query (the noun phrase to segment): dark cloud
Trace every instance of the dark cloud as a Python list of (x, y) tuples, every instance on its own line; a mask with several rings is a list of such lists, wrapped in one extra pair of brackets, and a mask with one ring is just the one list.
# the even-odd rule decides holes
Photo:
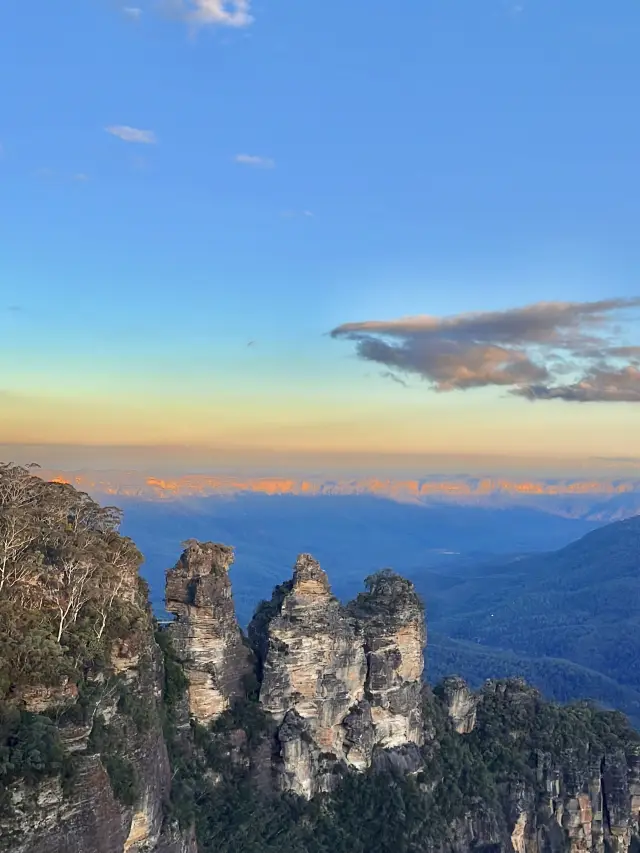
[(380, 374), (382, 378), (386, 378), (394, 382), (403, 386), (404, 387), (408, 387), (408, 383), (391, 371), (384, 371)]
[(513, 393), (532, 400), (557, 399), (576, 401), (640, 401), (640, 346), (627, 345), (619, 339), (620, 329), (613, 323), (628, 316), (631, 310), (640, 306), (640, 298), (612, 299), (581, 303), (540, 303), (506, 311), (463, 314), (443, 318), (420, 316), (388, 321), (369, 321), (343, 324), (332, 331), (330, 336), (352, 341), (360, 358), (386, 366), (389, 370), (419, 375), (440, 392), (491, 386), (507, 387)]
[(573, 402), (640, 402), (640, 371), (634, 367), (629, 366), (618, 371), (603, 371), (595, 370), (585, 376), (575, 383), (568, 385), (547, 386), (543, 385), (534, 385), (513, 389), (512, 393), (534, 400), (560, 399)]

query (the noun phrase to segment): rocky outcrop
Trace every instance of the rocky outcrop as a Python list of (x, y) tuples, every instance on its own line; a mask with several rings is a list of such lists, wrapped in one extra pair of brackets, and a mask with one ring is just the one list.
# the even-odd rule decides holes
[(244, 695), (244, 679), (252, 670), (249, 651), (243, 641), (236, 617), (228, 572), (234, 558), (233, 548), (209, 542), (201, 543), (193, 541), (188, 544), (174, 569), (167, 572), (166, 585), (166, 609), (177, 617), (171, 628), (174, 645), (184, 664), (185, 673), (189, 681), (188, 694), (190, 715), (204, 724), (213, 721), (238, 698)]
[(423, 730), (420, 701), (426, 639), (424, 608), (411, 582), (386, 569), (366, 579), (368, 590), (360, 595), (348, 606), (362, 632), (367, 662), (365, 693), (370, 706), (376, 747), (386, 749), (400, 747), (408, 743), (420, 745), (423, 740)]
[(307, 796), (332, 788), (336, 763), (362, 771), (371, 766), (375, 750), (388, 750), (422, 742), (420, 695), (425, 635), (423, 608), (411, 584), (390, 572), (372, 577), (368, 591), (346, 608), (332, 595), (326, 574), (309, 554), (299, 555), (291, 581), (276, 588), (271, 601), (261, 604), (248, 630), (261, 665), (260, 704), (278, 725), (276, 769), (277, 787)]
[[(637, 797), (638, 787), (637, 768), (640, 761), (640, 743), (629, 752), (619, 748), (608, 748), (606, 738), (600, 742), (590, 742), (578, 731), (554, 734), (547, 742), (539, 742), (534, 752), (536, 768), (533, 778), (514, 781), (503, 792), (503, 807), (507, 818), (509, 835), (501, 841), (501, 849), (511, 848), (517, 853), (540, 853), (562, 851), (573, 853), (622, 853), (634, 850), (640, 836), (640, 814)], [(495, 709), (499, 709), (500, 718), (508, 724), (502, 733), (502, 740), (513, 743), (528, 759), (532, 747), (522, 740), (524, 732), (536, 715), (544, 711), (544, 705), (538, 692), (519, 678), (506, 681), (489, 681), (476, 697), (479, 744), (488, 738), (487, 719), (496, 720)], [(463, 692), (461, 680), (457, 680), (459, 696)]]
[(455, 730), (458, 734), (469, 734), (475, 726), (478, 697), (471, 691), (463, 679), (455, 676), (446, 678), (439, 687)]
[(298, 556), (291, 582), (275, 589), (273, 599), (259, 608), (248, 630), (259, 657), (261, 670), (260, 704), (279, 726), (277, 737), (279, 752), (276, 767), (278, 787), (310, 796), (323, 787), (319, 780), (321, 756), (332, 756), (335, 761), (345, 760), (349, 754), (343, 722), (364, 697), (366, 662), (362, 638), (347, 611), (332, 594), (326, 574), (309, 554)]

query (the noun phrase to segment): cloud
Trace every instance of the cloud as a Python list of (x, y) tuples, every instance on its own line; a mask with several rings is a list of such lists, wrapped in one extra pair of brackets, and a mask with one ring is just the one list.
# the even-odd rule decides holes
[(133, 20), (138, 21), (141, 17), (143, 13), (142, 9), (138, 7), (123, 7), (122, 12), (128, 17)]
[(541, 400), (558, 399), (574, 402), (640, 402), (640, 370), (632, 366), (628, 366), (619, 370), (592, 370), (574, 384), (550, 386), (546, 385), (535, 385), (514, 389), (513, 393), (517, 394), (531, 400)]
[(251, 166), (257, 168), (275, 168), (275, 162), (273, 159), (260, 156), (244, 154), (237, 154), (234, 158), (235, 162), (244, 165)]
[(312, 211), (308, 210), (297, 211), (295, 210), (286, 210), (281, 213), (282, 218), (313, 218), (314, 214)]
[(85, 173), (77, 173), (73, 175), (73, 180), (77, 182), (85, 182), (89, 180), (89, 176)]
[(419, 375), (437, 392), (457, 391), (485, 387), (504, 387), (511, 393), (531, 400), (556, 399), (585, 402), (604, 401), (623, 401), (640, 402), (640, 346), (627, 345), (620, 340), (620, 331), (613, 320), (625, 319), (634, 308), (640, 307), (640, 298), (612, 299), (581, 303), (538, 303), (520, 308), (494, 312), (477, 312), (446, 317), (418, 316), (386, 321), (368, 321), (344, 324), (331, 331), (331, 337), (351, 340), (359, 357), (385, 366), (391, 371)]
[(386, 378), (394, 382), (403, 386), (404, 387), (408, 387), (408, 383), (399, 377), (391, 371), (383, 371), (380, 375), (381, 377)]
[(251, 0), (180, 0), (179, 6), (185, 19), (196, 25), (205, 26), (221, 26), (233, 28), (241, 28), (249, 26), (254, 20), (250, 12)]
[(154, 144), (158, 141), (154, 132), (150, 130), (143, 130), (124, 125), (117, 125), (115, 126), (109, 126), (105, 128), (106, 132), (126, 142), (145, 144)]

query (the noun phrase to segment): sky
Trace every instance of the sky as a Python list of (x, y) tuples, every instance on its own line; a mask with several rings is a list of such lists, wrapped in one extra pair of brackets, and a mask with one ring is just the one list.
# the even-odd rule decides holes
[(567, 0), (409, 0), (397, 8), (381, 0), (236, 0), (130, 0), (43, 0), (35, 4), (3, 3), (0, 15), (0, 443), (36, 445), (216, 448), (241, 453), (504, 455), (510, 457), (640, 457), (640, 199), (638, 83), (640, 76), (640, 5), (634, 0)]

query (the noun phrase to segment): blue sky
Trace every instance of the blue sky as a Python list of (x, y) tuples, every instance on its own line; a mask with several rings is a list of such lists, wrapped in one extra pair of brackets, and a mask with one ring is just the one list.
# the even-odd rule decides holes
[[(0, 12), (0, 68), (4, 82), (0, 126), (0, 205), (2, 297), (0, 360), (4, 401), (0, 432), (5, 440), (201, 442), (285, 445), (304, 432), (303, 446), (352, 447), (376, 422), (382, 424), (369, 449), (414, 450), (496, 450), (492, 421), (505, 418), (529, 450), (566, 451), (585, 417), (595, 432), (605, 430), (628, 453), (640, 452), (637, 403), (525, 402), (493, 387), (440, 396), (424, 385), (406, 390), (357, 357), (352, 346), (326, 334), (341, 324), (425, 314), (502, 311), (544, 300), (580, 302), (638, 296), (640, 196), (638, 82), (640, 78), (640, 6), (635, 2), (528, 0), (412, 0), (397, 8), (376, 0), (251, 2), (245, 26), (187, 19), (194, 5), (81, 0), (5, 5)], [(461, 418), (479, 425), (472, 434), (446, 438)], [(174, 425), (188, 404), (193, 424)], [(555, 448), (550, 428), (564, 437)], [(586, 449), (607, 450), (593, 439)]]

